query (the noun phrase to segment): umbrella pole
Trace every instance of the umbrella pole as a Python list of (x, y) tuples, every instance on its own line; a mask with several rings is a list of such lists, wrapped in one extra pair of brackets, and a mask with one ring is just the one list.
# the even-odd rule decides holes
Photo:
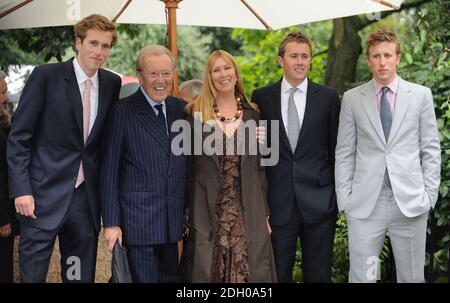
[[(176, 10), (178, 7), (178, 3), (183, 0), (160, 0), (165, 3), (166, 8), (168, 16), (168, 47), (172, 52), (178, 62), (177, 36), (176, 27)], [(179, 92), (178, 91), (178, 71), (175, 71), (174, 78), (173, 89), (172, 89), (174, 96), (178, 96)]]
[(28, 4), (34, 0), (25, 0), (11, 8), (6, 10), (6, 11), (0, 13), (0, 18), (2, 18), (17, 10), (22, 7)]

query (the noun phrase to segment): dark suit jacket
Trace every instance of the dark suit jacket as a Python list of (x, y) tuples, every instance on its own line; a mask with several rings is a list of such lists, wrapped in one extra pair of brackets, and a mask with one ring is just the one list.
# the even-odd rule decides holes
[[(279, 161), (277, 165), (265, 167), (269, 186), (268, 191), (268, 200), (271, 213), (270, 222), (275, 226), (282, 226), (288, 222), (294, 203), (298, 205), (303, 219), (308, 222), (318, 222), (337, 211), (334, 186), (334, 156), (337, 134), (340, 105), (338, 91), (314, 83), (309, 80), (304, 118), (296, 149), (294, 154), (291, 150), (281, 115), (281, 80), (274, 84), (255, 90), (251, 100), (259, 105), (262, 120), (268, 120), (268, 134), (271, 134), (271, 121), (279, 121)], [(271, 139), (269, 135), (268, 144), (271, 145)]]
[(82, 100), (71, 60), (61, 63), (47, 64), (36, 67), (24, 87), (18, 107), (14, 115), (7, 149), (10, 180), (10, 194), (12, 198), (24, 195), (34, 195), (36, 220), (18, 215), (19, 220), (24, 223), (47, 230), (55, 229), (62, 220), (71, 200), (81, 159), (83, 163), (86, 190), (90, 208), (95, 226), (99, 230), (98, 183), (98, 149), (104, 127), (105, 118), (113, 101), (118, 100), (120, 88), (120, 79), (117, 75), (102, 69), (98, 70), (99, 84), (99, 96), (98, 111), (96, 119), (85, 146), (83, 141)]
[(12, 230), (14, 234), (17, 234), (17, 223), (15, 217), (15, 208), (13, 202), (9, 197), (8, 182), (8, 170), (6, 156), (6, 146), (9, 129), (4, 129), (0, 127), (0, 227), (11, 223)]
[[(177, 133), (170, 131), (170, 139), (162, 128), (156, 115), (142, 92), (139, 88), (136, 93), (122, 100), (112, 109), (105, 134), (104, 150), (101, 168), (100, 189), (100, 199), (104, 226), (121, 226), (128, 245), (152, 245), (176, 242), (181, 239), (185, 201), (186, 160), (184, 155), (176, 156), (170, 151), (170, 143)], [(166, 97), (166, 105), (167, 123), (170, 129), (173, 122), (178, 119), (183, 119), (185, 102), (175, 97)]]

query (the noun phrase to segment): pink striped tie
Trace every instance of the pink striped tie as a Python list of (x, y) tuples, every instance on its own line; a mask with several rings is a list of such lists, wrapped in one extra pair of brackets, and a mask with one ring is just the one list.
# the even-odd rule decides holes
[[(82, 102), (83, 106), (83, 134), (84, 144), (86, 144), (89, 132), (90, 114), (90, 90), (92, 83), (93, 82), (89, 79), (88, 78), (85, 82), (85, 88), (83, 94)], [(81, 160), (79, 170), (76, 183), (75, 188), (78, 188), (81, 183), (84, 182), (84, 174), (82, 161)]]

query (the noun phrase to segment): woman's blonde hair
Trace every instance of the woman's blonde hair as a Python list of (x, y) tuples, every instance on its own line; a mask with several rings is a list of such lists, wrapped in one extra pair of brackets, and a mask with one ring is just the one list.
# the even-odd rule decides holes
[(234, 67), (237, 79), (235, 86), (235, 97), (240, 98), (242, 103), (249, 103), (253, 109), (255, 106), (247, 101), (245, 94), (245, 91), (241, 75), (235, 60), (231, 54), (223, 50), (215, 50), (208, 56), (205, 67), (202, 91), (199, 96), (186, 106), (187, 112), (194, 116), (196, 112), (200, 112), (202, 115), (200, 120), (203, 122), (213, 119), (213, 105), (218, 93), (212, 82), (211, 75), (212, 67), (216, 59), (221, 58), (225, 60), (229, 64)]

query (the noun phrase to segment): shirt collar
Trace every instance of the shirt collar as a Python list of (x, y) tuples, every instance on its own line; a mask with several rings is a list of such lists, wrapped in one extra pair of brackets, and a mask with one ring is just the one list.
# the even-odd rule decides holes
[(376, 94), (377, 95), (379, 95), (383, 87), (387, 86), (394, 94), (396, 94), (398, 86), (399, 79), (397, 75), (396, 76), (393, 81), (386, 85), (381, 84), (374, 79), (373, 78), (373, 83)]
[(140, 86), (141, 91), (153, 109), (154, 108), (156, 104), (157, 105), (159, 104), (163, 105), (163, 110), (165, 107), (165, 100), (164, 100), (160, 103), (158, 103), (151, 99), (151, 98), (146, 92), (142, 86)]
[(73, 61), (73, 64), (75, 73), (77, 80), (78, 85), (82, 84), (83, 83), (88, 79), (90, 79), (94, 88), (98, 88), (98, 69), (96, 72), (91, 78), (88, 77), (82, 69), (78, 62), (76, 56)]
[[(282, 93), (289, 93), (292, 86), (285, 78), (284, 75), (281, 84), (281, 89)], [(300, 91), (306, 94), (308, 86), (308, 79), (307, 77), (297, 86), (296, 86)]]

